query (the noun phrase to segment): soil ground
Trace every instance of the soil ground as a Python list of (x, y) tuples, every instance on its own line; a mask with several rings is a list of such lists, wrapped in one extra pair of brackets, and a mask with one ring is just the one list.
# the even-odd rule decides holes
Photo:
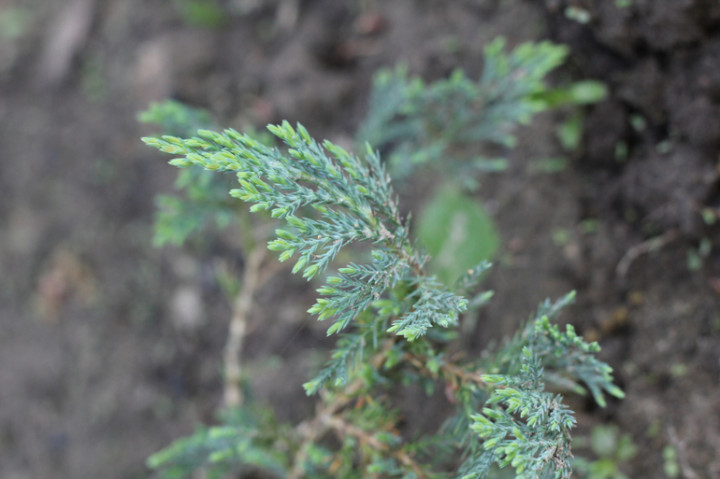
[[(720, 268), (716, 222), (720, 204), (718, 153), (720, 145), (720, 6), (711, 0), (618, 2), (489, 0), (362, 2), (315, 0), (299, 1), (295, 20), (291, 2), (233, 0), (220, 5), (236, 12), (215, 20), (212, 27), (193, 24), (203, 18), (182, 13), (181, 3), (153, 0), (5, 0), (0, 3), (0, 401), (0, 478), (147, 478), (146, 456), (211, 418), (223, 392), (220, 365), (230, 307), (223, 302), (213, 271), (223, 260), (240, 271), (241, 252), (209, 247), (196, 250), (151, 247), (154, 195), (171, 190), (175, 171), (138, 140), (152, 131), (134, 117), (152, 101), (174, 98), (210, 110), (222, 124), (239, 128), (287, 119), (304, 123), (315, 136), (348, 144), (365, 111), (373, 72), (401, 61), (424, 79), (440, 78), (459, 66), (475, 77), (482, 68), (482, 46), (500, 34), (512, 44), (547, 37), (570, 45), (573, 53), (555, 80), (596, 78), (609, 85), (609, 99), (586, 110), (582, 147), (562, 173), (538, 174), (530, 165), (538, 159), (563, 155), (554, 132), (566, 113), (545, 114), (522, 131), (508, 170), (483, 183), (481, 198), (497, 222), (506, 246), (487, 284), (497, 292), (466, 344), (477, 347), (513, 331), (543, 299), (577, 289), (579, 301), (564, 318), (603, 346), (602, 358), (612, 365), (628, 397), (601, 410), (576, 400), (582, 436), (595, 424), (616, 424), (638, 446), (638, 454), (621, 467), (630, 478), (716, 478), (720, 476)], [(312, 407), (299, 386), (317, 365), (318, 348), (328, 346), (323, 329), (302, 313), (312, 302), (312, 289), (295, 278), (279, 277), (257, 294), (255, 321), (267, 321), (249, 333), (244, 357), (257, 395), (278, 407), (283, 418), (297, 422)], [(421, 206), (428, 178), (420, 178), (402, 194), (409, 208)], [(586, 17), (586, 24), (567, 18), (569, 6)]]

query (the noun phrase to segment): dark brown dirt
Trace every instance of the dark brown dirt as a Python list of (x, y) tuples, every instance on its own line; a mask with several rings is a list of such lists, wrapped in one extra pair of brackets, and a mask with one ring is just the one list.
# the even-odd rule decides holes
[[(580, 290), (601, 329), (604, 321), (619, 323), (603, 344), (615, 362), (629, 397), (613, 408), (614, 419), (632, 433), (642, 450), (628, 470), (630, 477), (664, 477), (662, 450), (670, 446), (677, 451), (681, 477), (719, 477), (720, 465), (717, 454), (717, 425), (720, 414), (718, 395), (720, 351), (718, 314), (717, 253), (710, 253), (694, 273), (685, 266), (688, 255), (703, 241), (717, 247), (717, 227), (712, 224), (717, 213), (718, 166), (720, 141), (720, 4), (709, 1), (633, 1), (623, 10), (610, 1), (546, 2), (551, 36), (572, 46), (572, 66), (585, 75), (605, 81), (613, 93), (607, 101), (590, 109), (585, 128), (585, 150), (576, 167), (588, 184), (580, 199), (582, 216), (601, 218), (603, 225), (594, 239), (583, 244), (588, 270), (600, 278)], [(568, 20), (563, 13), (572, 2), (587, 10), (590, 21), (584, 25)], [(635, 258), (628, 271), (616, 267), (621, 258)], [(655, 251), (635, 256), (654, 240), (659, 240)], [(618, 143), (627, 146), (627, 157), (616, 155)]]
[[(514, 42), (548, 37), (569, 44), (574, 53), (559, 77), (598, 78), (610, 87), (608, 100), (587, 110), (583, 147), (565, 171), (553, 175), (532, 173), (532, 160), (562, 154), (553, 135), (562, 114), (544, 115), (522, 132), (508, 171), (483, 183), (481, 197), (498, 222), (506, 246), (488, 283), (497, 293), (467, 343), (476, 346), (513, 331), (543, 298), (578, 289), (579, 302), (566, 317), (585, 334), (598, 339), (629, 396), (601, 411), (579, 401), (581, 424), (612, 422), (632, 435), (640, 453), (623, 468), (631, 478), (665, 478), (663, 449), (675, 449), (682, 478), (720, 478), (720, 266), (716, 226), (709, 220), (720, 208), (718, 168), (720, 141), (720, 4), (711, 0), (664, 1), (634, 0), (623, 10), (609, 0), (568, 2), (589, 12), (590, 23), (583, 25), (565, 18), (566, 1), (417, 1), (375, 2), (301, 1), (298, 22), (278, 29), (274, 0), (247, 14), (229, 15), (225, 24), (211, 29), (189, 25), (170, 2), (153, 0), (37, 0), (31, 3), (9, 0), (0, 4), (0, 271), (0, 478), (148, 478), (143, 459), (201, 422), (210, 422), (221, 395), (220, 361), (230, 307), (222, 301), (214, 271), (221, 262), (231, 269), (242, 263), (241, 252), (209, 247), (200, 251), (151, 248), (153, 196), (170, 190), (175, 172), (137, 140), (150, 129), (135, 122), (135, 113), (154, 101), (172, 97), (211, 110), (223, 124), (239, 128), (285, 119), (302, 122), (317, 136), (348, 144), (364, 112), (373, 72), (404, 60), (412, 72), (432, 80), (460, 66), (474, 76), (481, 70), (482, 46), (499, 34)], [(259, 293), (244, 358), (258, 396), (277, 406), (282, 418), (296, 421), (313, 408), (299, 387), (321, 358), (316, 349), (328, 343), (321, 328), (302, 313), (311, 303), (311, 288), (294, 278), (274, 280)], [(713, 246), (692, 272), (687, 261), (702, 243)], [(423, 197), (410, 185), (404, 195), (411, 206), (419, 207)]]

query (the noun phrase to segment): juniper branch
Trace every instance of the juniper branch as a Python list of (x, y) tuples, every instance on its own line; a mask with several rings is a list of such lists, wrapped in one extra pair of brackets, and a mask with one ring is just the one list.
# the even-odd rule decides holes
[[(310, 311), (319, 315), (319, 319), (336, 318), (328, 334), (341, 331), (376, 299), (405, 279), (417, 285), (417, 300), (413, 309), (409, 310), (390, 327), (389, 331), (404, 336), (411, 341), (423, 336), (430, 327), (437, 325), (446, 327), (457, 322), (457, 314), (468, 308), (466, 300), (447, 291), (431, 278), (425, 278), (422, 269), (424, 258), (410, 240), (407, 225), (402, 222), (390, 180), (377, 154), (369, 148), (362, 160), (328, 141), (321, 144), (312, 139), (305, 128), (300, 125), (295, 129), (285, 122), (268, 128), (289, 147), (286, 154), (262, 144), (233, 130), (226, 130), (222, 133), (200, 130), (197, 138), (183, 139), (170, 136), (143, 139), (146, 143), (168, 153), (185, 155), (170, 162), (181, 167), (196, 165), (212, 170), (236, 171), (241, 188), (230, 191), (232, 195), (254, 204), (250, 211), (271, 210), (273, 217), (285, 219), (291, 228), (276, 230), (277, 238), (268, 245), (270, 249), (281, 252), (280, 260), (284, 261), (295, 255), (299, 256), (293, 269), (309, 280), (323, 272), (344, 246), (359, 241), (370, 241), (376, 244), (373, 263), (364, 267), (351, 264), (342, 270), (321, 293), (325, 295)], [(296, 216), (296, 212), (310, 205), (320, 214), (320, 219)]]
[[(417, 444), (395, 435), (389, 443), (378, 435), (395, 429), (396, 418), (381, 400), (374, 406), (356, 407), (381, 385), (399, 378), (432, 386), (439, 382), (451, 386), (459, 406), (454, 428), (448, 428), (452, 444), (462, 444), (466, 459), (459, 472), (464, 479), (485, 477), (493, 466), (512, 466), (520, 477), (569, 477), (570, 432), (575, 420), (558, 395), (545, 391), (546, 383), (569, 384), (579, 393), (583, 383), (602, 406), (605, 393), (619, 397), (623, 393), (612, 384), (611, 369), (593, 357), (599, 346), (582, 341), (570, 327), (563, 331), (548, 322), (573, 296), (542, 305), (534, 319), (488, 362), (461, 363), (457, 358), (446, 358), (436, 346), (447, 341), (446, 328), (455, 325), (470, 303), (460, 294), (469, 294), (488, 265), (482, 264), (468, 272), (452, 290), (424, 272), (425, 257), (410, 239), (408, 222), (401, 219), (396, 197), (379, 155), (368, 147), (360, 158), (329, 142), (317, 143), (300, 124), (295, 129), (286, 122), (268, 129), (287, 146), (283, 152), (230, 129), (222, 133), (200, 130), (196, 138), (183, 139), (170, 136), (144, 139), (150, 145), (180, 157), (170, 163), (180, 167), (193, 166), (236, 173), (240, 187), (230, 191), (235, 197), (252, 204), (251, 211), (270, 211), (271, 215), (288, 223), (267, 246), (280, 254), (280, 261), (296, 258), (293, 270), (309, 280), (323, 274), (346, 246), (360, 241), (373, 244), (371, 261), (366, 264), (350, 263), (338, 269), (318, 291), (321, 296), (309, 311), (322, 320), (333, 318), (327, 333), (341, 335), (331, 358), (319, 376), (305, 384), (306, 391), (322, 395), (315, 416), (297, 426), (294, 433), (271, 440), (261, 434), (268, 422), (246, 420), (241, 430), (213, 429), (221, 440), (213, 444), (209, 436), (201, 434), (156, 457), (157, 465), (183, 462), (182, 451), (208, 452), (197, 460), (205, 463), (233, 458), (299, 478), (321, 462), (312, 458), (316, 445), (332, 431), (340, 438), (358, 439), (366, 448), (361, 454), (349, 451), (344, 463), (362, 475), (371, 470), (373, 455), (384, 455), (392, 465), (379, 466), (384, 477), (431, 477), (434, 463), (420, 464)], [(496, 83), (522, 67), (542, 71), (552, 66), (558, 51), (527, 48), (517, 50), (510, 59), (496, 58), (497, 78), (488, 73), (480, 83), (498, 96), (518, 94), (527, 101), (543, 77), (532, 72), (524, 86)], [(488, 132), (462, 130), (473, 122), (466, 117), (450, 123), (452, 134), (464, 142)], [(529, 104), (505, 114), (520, 122), (534, 109)], [(532, 56), (544, 50), (544, 60), (534, 67)], [(480, 304), (489, 298), (487, 292), (476, 296), (472, 304)], [(445, 85), (433, 91), (439, 98), (450, 92)], [(501, 113), (488, 101), (479, 110)], [(458, 75), (451, 88), (464, 88), (465, 82)], [(281, 459), (270, 453), (279, 448), (288, 453)], [(238, 441), (239, 450), (232, 449), (230, 438)], [(251, 295), (253, 279), (249, 278), (247, 294)], [(378, 427), (380, 434), (367, 432)]]

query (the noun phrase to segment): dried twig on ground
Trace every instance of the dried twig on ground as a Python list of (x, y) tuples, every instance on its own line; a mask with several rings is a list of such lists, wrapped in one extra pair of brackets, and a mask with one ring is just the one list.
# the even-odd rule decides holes
[(660, 249), (675, 240), (679, 237), (678, 231), (673, 229), (661, 235), (645, 241), (634, 246), (627, 251), (616, 267), (616, 275), (624, 279), (634, 261), (641, 255), (656, 251)]

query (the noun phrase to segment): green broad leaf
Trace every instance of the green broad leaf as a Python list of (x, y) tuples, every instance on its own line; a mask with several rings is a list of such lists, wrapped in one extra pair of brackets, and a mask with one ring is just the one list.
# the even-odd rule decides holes
[(420, 217), (417, 232), (418, 239), (423, 243), (432, 258), (431, 267), (439, 280), (446, 285), (450, 285), (467, 271), (468, 265), (473, 265), (492, 258), (500, 244), (499, 235), (492, 219), (479, 202), (466, 196), (451, 188), (443, 188), (432, 198)]

